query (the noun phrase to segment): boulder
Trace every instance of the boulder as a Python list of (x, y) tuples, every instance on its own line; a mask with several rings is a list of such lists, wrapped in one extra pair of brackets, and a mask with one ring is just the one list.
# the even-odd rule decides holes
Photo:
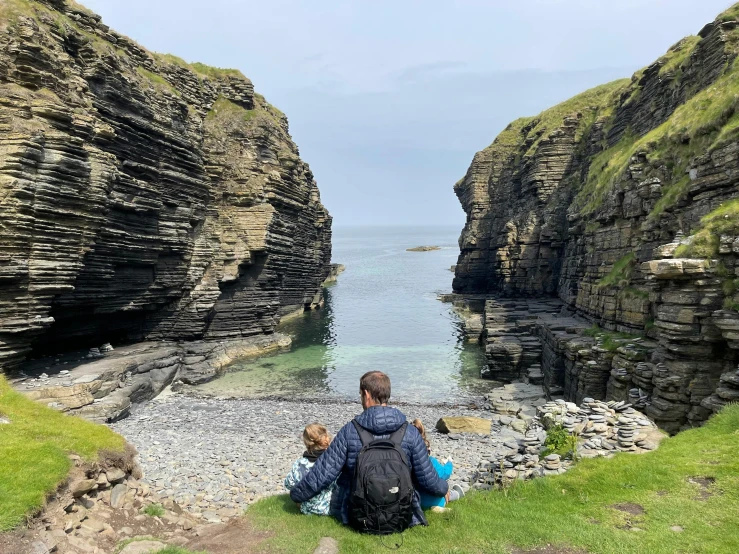
[(109, 468), (111, 469), (106, 469), (105, 473), (107, 480), (111, 483), (119, 483), (124, 479), (126, 475), (121, 469), (117, 468)]
[(450, 416), (443, 417), (436, 423), (436, 429), (443, 433), (463, 433), (490, 434), (491, 428), (491, 420), (481, 418), (466, 416)]
[(123, 505), (128, 488), (126, 484), (118, 484), (113, 487), (111, 492), (110, 505), (114, 508), (119, 508)]
[(86, 493), (96, 488), (97, 484), (96, 480), (88, 479), (74, 481), (69, 487), (70, 491), (75, 498), (79, 498)]

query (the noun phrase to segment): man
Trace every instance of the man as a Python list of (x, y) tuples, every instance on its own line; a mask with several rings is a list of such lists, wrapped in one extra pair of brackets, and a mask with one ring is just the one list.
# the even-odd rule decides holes
[[(362, 443), (358, 432), (353, 423), (349, 421), (339, 432), (327, 450), (318, 460), (312, 469), (290, 492), (291, 499), (297, 503), (305, 502), (329, 486), (338, 478), (337, 488), (332, 496), (330, 514), (340, 519), (344, 525), (349, 524), (349, 503), (351, 482)], [(357, 423), (376, 438), (387, 438), (406, 423), (406, 416), (397, 409), (386, 406), (391, 392), (390, 378), (380, 371), (371, 371), (361, 377), (360, 390), (363, 412), (355, 418)], [(426, 446), (417, 428), (409, 424), (401, 444), (411, 470), (412, 477), (416, 491), (413, 500), (413, 515), (411, 526), (428, 524), (421, 507), (418, 489), (438, 497), (444, 497), (448, 491), (448, 483), (440, 478), (431, 464)]]

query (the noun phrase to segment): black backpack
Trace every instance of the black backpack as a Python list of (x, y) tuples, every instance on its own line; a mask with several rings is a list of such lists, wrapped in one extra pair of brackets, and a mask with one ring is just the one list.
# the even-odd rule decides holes
[(349, 510), (350, 525), (359, 532), (383, 535), (402, 532), (410, 526), (413, 513), (412, 507), (414, 492), (410, 468), (405, 454), (400, 445), (408, 426), (407, 422), (387, 439), (377, 439), (354, 420), (352, 421), (360, 437), (363, 446), (357, 458), (351, 490)]

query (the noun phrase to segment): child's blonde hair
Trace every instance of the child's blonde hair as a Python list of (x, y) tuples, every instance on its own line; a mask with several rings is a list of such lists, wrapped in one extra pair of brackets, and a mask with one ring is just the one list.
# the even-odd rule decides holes
[(324, 425), (317, 423), (312, 423), (305, 427), (303, 434), (303, 440), (307, 450), (313, 452), (326, 449), (330, 443), (331, 439), (327, 429)]
[(426, 446), (428, 453), (430, 453), (430, 443), (426, 435), (425, 427), (420, 419), (417, 418), (413, 420), (412, 425), (417, 428), (420, 433), (423, 440)]

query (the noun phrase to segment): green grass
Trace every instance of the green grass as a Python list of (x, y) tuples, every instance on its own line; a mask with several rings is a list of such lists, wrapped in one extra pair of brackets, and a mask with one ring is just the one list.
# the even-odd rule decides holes
[(180, 92), (175, 89), (165, 78), (158, 74), (148, 70), (140, 66), (136, 68), (138, 74), (149, 81), (153, 84), (155, 88), (168, 90), (170, 92), (178, 96), (181, 96)]
[(189, 63), (183, 59), (177, 56), (172, 54), (154, 53), (153, 56), (161, 62), (171, 64), (192, 71), (202, 78), (203, 77), (213, 79), (221, 79), (229, 76), (245, 79), (247, 79), (239, 69), (221, 68), (213, 67), (199, 62)]
[(165, 511), (162, 505), (157, 503), (153, 503), (146, 506), (140, 513), (154, 517), (160, 517), (164, 515)]
[(682, 65), (694, 50), (697, 45), (702, 39), (697, 36), (688, 36), (680, 41), (673, 47), (669, 50), (667, 54), (660, 59), (665, 62), (659, 72), (661, 75), (680, 70)]
[(161, 62), (169, 64), (178, 66), (185, 69), (192, 70), (191, 66), (183, 59), (177, 56), (172, 54), (154, 53), (154, 57)]
[[(619, 142), (594, 157), (590, 162), (587, 178), (581, 185), (574, 202), (583, 214), (591, 213), (600, 207), (607, 193), (614, 188), (626, 173), (633, 157), (640, 152), (646, 153), (648, 158), (647, 177), (651, 174), (653, 168), (662, 167), (667, 168), (667, 179), (663, 179), (662, 196), (650, 214), (650, 218), (658, 218), (688, 194), (690, 181), (685, 173), (692, 159), (737, 138), (739, 134), (739, 66), (734, 62), (715, 83), (694, 95), (685, 103), (677, 108), (667, 121), (642, 137), (637, 137), (627, 129)], [(699, 37), (687, 37), (668, 52), (664, 58), (666, 62), (660, 72), (673, 71), (677, 73), (675, 82), (678, 87), (682, 78), (681, 72), (691, 53), (700, 41)], [(739, 46), (739, 29), (727, 30), (729, 42), (735, 41)], [(733, 19), (739, 14), (739, 4), (720, 17)], [(640, 93), (640, 87), (634, 82), (631, 98), (637, 98)]]
[(735, 21), (739, 20), (739, 3), (732, 6), (719, 15), (717, 19), (723, 22)]
[(578, 112), (583, 113), (584, 117), (579, 130), (581, 135), (584, 128), (593, 122), (599, 111), (613, 104), (618, 95), (630, 82), (626, 79), (622, 79), (590, 89), (546, 110), (531, 120), (536, 123), (528, 130), (527, 139), (534, 139), (528, 149), (526, 156), (534, 154), (541, 141), (548, 136), (551, 131), (562, 126), (564, 119), (568, 116)]
[[(681, 553), (702, 554), (739, 552), (739, 438), (739, 406), (731, 405), (704, 426), (664, 440), (658, 450), (644, 455), (619, 454), (613, 459), (584, 459), (564, 475), (517, 484), (505, 490), (471, 494), (453, 505), (447, 514), (429, 514), (430, 527), (412, 529), (403, 534), (402, 553), (508, 553), (512, 547), (531, 548), (549, 544), (583, 549), (592, 554), (668, 554)], [(385, 551), (380, 538), (358, 534), (329, 518), (301, 515), (286, 495), (260, 501), (250, 508), (246, 518), (257, 527), (275, 535), (259, 546), (270, 552), (311, 553), (323, 536), (331, 536), (339, 541), (342, 553), (372, 553)], [(717, 480), (709, 488), (710, 497), (700, 501), (701, 487), (688, 481), (693, 476), (709, 476)], [(633, 516), (611, 507), (628, 502), (644, 507), (645, 514)], [(385, 538), (386, 545), (400, 542), (396, 537)], [(669, 530), (674, 525), (682, 526), (683, 532)], [(640, 532), (631, 531), (628, 527), (639, 527)]]
[(593, 233), (602, 227), (601, 223), (596, 221), (590, 221), (586, 223), (585, 229), (585, 233), (587, 234), (591, 234)]
[(717, 208), (702, 218), (699, 229), (693, 234), (691, 243), (678, 246), (674, 256), (710, 259), (718, 255), (720, 240), (720, 235), (734, 235), (739, 234), (739, 199), (734, 199), (723, 203)]
[(206, 118), (210, 120), (227, 115), (230, 117), (241, 117), (244, 122), (252, 121), (257, 115), (257, 110), (248, 110), (234, 103), (223, 97), (219, 97), (214, 104), (206, 116)]
[(29, 12), (30, 8), (29, 0), (2, 0), (0, 3), (0, 20), (4, 22), (10, 23), (14, 22), (19, 15), (23, 15)]
[[(552, 131), (561, 127), (566, 117), (578, 113), (584, 114), (580, 121), (576, 135), (581, 138), (598, 117), (606, 117), (618, 97), (618, 94), (628, 86), (629, 80), (623, 79), (590, 89), (566, 101), (552, 107), (533, 117), (522, 117), (509, 124), (483, 152), (501, 162), (494, 164), (499, 168), (505, 166), (505, 161), (523, 155), (524, 157), (534, 155), (541, 141), (549, 136)], [(461, 179), (455, 186), (455, 190), (459, 189), (465, 179)], [(526, 153), (522, 153), (523, 145), (527, 145)]]
[(662, 195), (656, 203), (648, 217), (650, 219), (656, 219), (668, 208), (672, 207), (680, 200), (686, 197), (689, 189), (690, 179), (688, 175), (684, 175), (683, 177), (675, 182), (666, 183), (662, 187)]
[[(34, 18), (39, 24), (45, 25), (38, 16), (42, 13), (50, 17), (63, 35), (65, 26), (73, 29), (88, 39), (91, 46), (101, 53), (116, 51), (124, 55), (128, 55), (97, 34), (90, 32), (64, 13), (50, 8), (41, 3), (28, 0), (0, 0), (0, 20), (12, 25), (20, 14)], [(192, 71), (202, 78), (221, 79), (230, 76), (246, 79), (242, 72), (236, 69), (212, 67), (198, 62), (191, 64), (176, 56), (169, 54), (150, 53), (152, 57), (162, 62), (177, 65)], [(176, 92), (167, 81), (155, 73), (139, 68), (139, 74), (148, 78), (155, 83)], [(94, 13), (84, 6), (72, 0), (66, 0), (68, 6), (87, 14)], [(144, 51), (149, 52), (145, 48), (141, 47)]]
[(625, 286), (630, 280), (636, 260), (636, 256), (634, 252), (629, 252), (614, 263), (612, 269), (602, 278), (598, 281), (597, 286), (600, 288), (615, 286)]
[(708, 232), (702, 231), (694, 236), (691, 243), (680, 245), (675, 251), (674, 256), (678, 258), (698, 258), (709, 259), (713, 258), (718, 254), (719, 248), (719, 237)]
[(263, 121), (268, 120), (276, 125), (281, 126), (284, 115), (282, 112), (270, 104), (260, 94), (255, 94), (254, 109), (248, 110), (234, 103), (223, 97), (219, 97), (206, 116), (206, 120), (211, 121), (221, 117), (239, 118), (246, 123), (254, 121)]
[(245, 77), (241, 71), (237, 69), (212, 67), (198, 62), (188, 64), (190, 68), (202, 76), (205, 76), (214, 79), (221, 79), (228, 76), (231, 76), (245, 79)]
[(583, 335), (595, 338), (602, 338), (602, 347), (609, 352), (614, 352), (620, 347), (627, 343), (636, 339), (641, 338), (641, 336), (627, 333), (611, 331), (603, 329), (597, 325), (593, 325), (593, 326), (583, 331)]
[(546, 438), (544, 444), (545, 448), (541, 454), (541, 458), (551, 454), (558, 454), (563, 458), (568, 457), (575, 458), (578, 440), (577, 436), (571, 434), (560, 424), (556, 424), (549, 428), (546, 433)]
[(125, 444), (124, 439), (104, 426), (91, 423), (78, 418), (67, 416), (26, 398), (12, 389), (4, 377), (0, 376), (0, 412), (10, 419), (11, 423), (0, 425), (0, 531), (7, 530), (23, 522), (26, 516), (31, 514), (42, 506), (46, 495), (54, 490), (66, 478), (70, 468), (69, 453), (76, 453), (86, 460), (94, 461), (102, 450), (123, 451)]

